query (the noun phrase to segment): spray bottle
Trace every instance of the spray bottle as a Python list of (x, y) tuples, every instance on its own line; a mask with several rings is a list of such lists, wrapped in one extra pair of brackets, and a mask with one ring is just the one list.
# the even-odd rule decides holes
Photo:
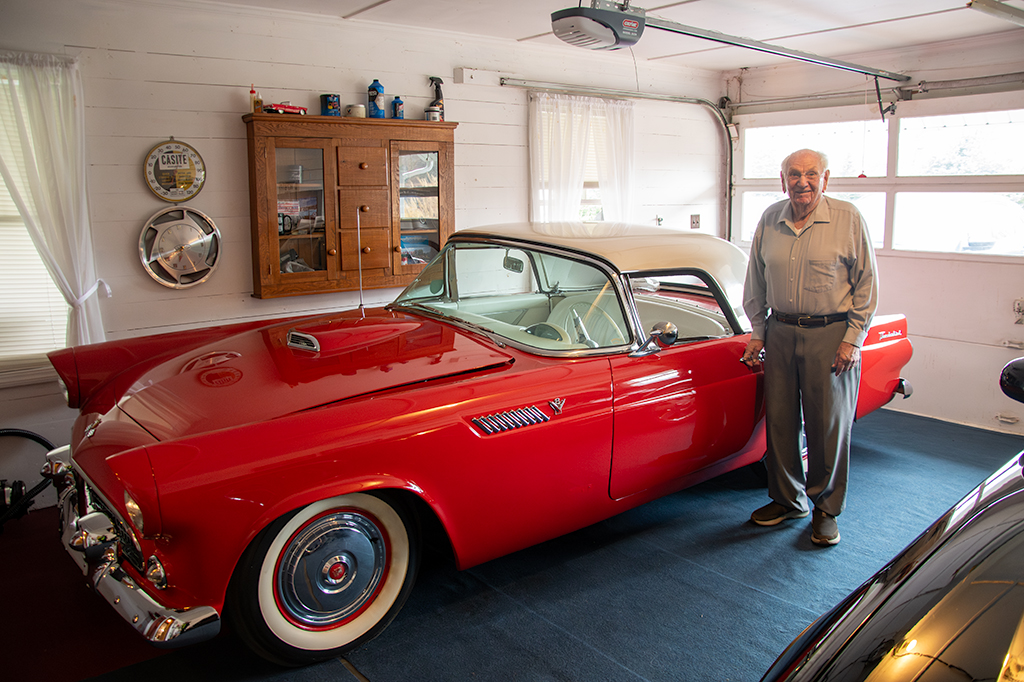
[(435, 91), (435, 99), (430, 102), (430, 107), (435, 107), (439, 110), (440, 116), (439, 120), (444, 121), (444, 111), (443, 96), (441, 86), (443, 83), (442, 79), (438, 77), (429, 77)]

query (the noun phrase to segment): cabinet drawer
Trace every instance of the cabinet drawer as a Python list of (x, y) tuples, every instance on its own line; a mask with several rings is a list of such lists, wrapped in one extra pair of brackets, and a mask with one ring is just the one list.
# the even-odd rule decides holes
[(390, 227), (390, 200), (387, 189), (373, 190), (354, 190), (340, 189), (339, 194), (338, 206), (339, 216), (339, 228), (344, 229), (355, 229), (358, 214), (359, 225), (364, 228)]
[(351, 147), (339, 146), (337, 150), (338, 166), (338, 186), (388, 186), (387, 159), (387, 150), (382, 147)]
[(387, 268), (391, 266), (389, 229), (373, 228), (373, 229), (360, 229), (358, 241), (356, 230), (342, 230), (340, 234), (342, 253), (342, 260), (341, 265), (343, 271), (355, 271), (359, 268), (360, 250), (363, 271), (373, 268)]

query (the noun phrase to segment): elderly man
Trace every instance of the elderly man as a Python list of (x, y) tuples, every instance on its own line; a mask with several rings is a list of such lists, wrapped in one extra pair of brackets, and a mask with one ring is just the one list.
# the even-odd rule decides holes
[[(792, 153), (781, 164), (782, 187), (789, 198), (766, 209), (753, 237), (745, 285), (744, 306), (754, 331), (741, 360), (753, 369), (764, 364), (767, 441), (766, 462), (770, 503), (753, 512), (750, 519), (757, 525), (772, 526), (787, 520), (806, 517), (813, 507), (811, 540), (818, 545), (834, 545), (841, 540), (836, 519), (845, 507), (851, 433), (860, 379), (860, 348), (875, 310), (878, 296), (874, 251), (862, 216), (853, 204), (824, 196), (829, 176), (826, 155), (807, 149)], [(805, 474), (801, 459), (801, 418), (807, 441), (807, 469)]]

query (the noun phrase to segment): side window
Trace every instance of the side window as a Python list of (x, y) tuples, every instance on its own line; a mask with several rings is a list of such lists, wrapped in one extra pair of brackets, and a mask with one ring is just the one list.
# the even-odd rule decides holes
[(682, 273), (670, 275), (638, 275), (630, 277), (630, 285), (643, 330), (649, 332), (658, 322), (669, 322), (675, 325), (678, 331), (678, 343), (730, 336), (733, 332), (727, 316), (718, 301), (713, 290), (702, 276), (695, 273)]

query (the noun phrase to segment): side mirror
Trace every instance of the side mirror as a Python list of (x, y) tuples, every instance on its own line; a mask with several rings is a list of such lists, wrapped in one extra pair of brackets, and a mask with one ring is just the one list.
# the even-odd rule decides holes
[(1019, 402), (1024, 403), (1024, 358), (1019, 358), (1007, 364), (1003, 369), (1000, 376), (1000, 386), (1005, 395)]
[(662, 347), (667, 347), (673, 345), (678, 338), (678, 328), (674, 323), (665, 321), (659, 321), (653, 325), (650, 333), (651, 337)]

